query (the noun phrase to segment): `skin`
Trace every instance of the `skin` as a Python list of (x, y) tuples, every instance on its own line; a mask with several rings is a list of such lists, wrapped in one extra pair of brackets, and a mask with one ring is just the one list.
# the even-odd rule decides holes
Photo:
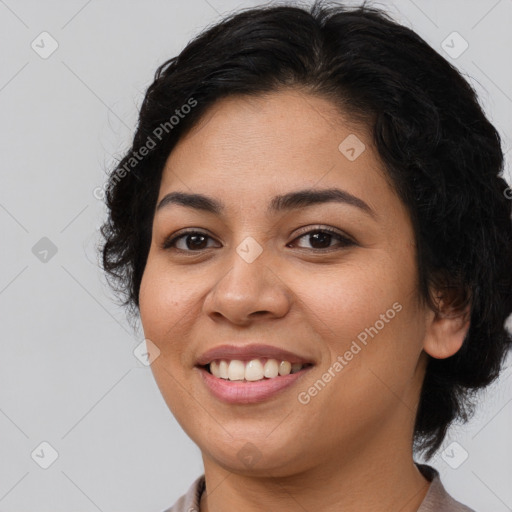
[[(140, 291), (140, 314), (145, 336), (161, 350), (151, 367), (161, 393), (180, 425), (202, 451), (207, 488), (201, 499), (201, 511), (257, 510), (374, 511), (417, 511), (430, 485), (412, 462), (412, 438), (415, 415), (428, 355), (441, 358), (450, 356), (460, 348), (469, 324), (458, 316), (437, 316), (420, 300), (413, 228), (407, 211), (387, 179), (367, 129), (339, 113), (329, 101), (298, 90), (288, 89), (253, 98), (232, 96), (218, 101), (172, 150), (163, 172), (158, 201), (171, 191), (205, 194), (223, 202), (227, 209), (221, 216), (174, 204), (155, 212), (152, 241)], [(266, 343), (307, 356), (317, 364), (300, 381), (263, 403), (230, 406), (211, 395), (195, 365), (197, 357), (208, 349), (226, 343)], [(350, 204), (331, 202), (270, 214), (266, 210), (271, 197), (307, 188), (322, 189), (340, 188), (368, 203), (373, 216)], [(305, 405), (297, 397), (317, 382), (365, 328), (372, 326), (397, 302), (403, 308)], [(172, 248), (162, 249), (165, 238), (185, 228), (195, 228), (208, 236), (199, 250), (185, 236)], [(350, 134), (354, 133), (367, 147), (353, 162), (340, 152), (338, 145)], [(235, 249), (250, 235), (264, 250), (251, 264), (241, 258)], [(317, 242), (306, 232), (330, 226), (356, 243), (343, 246), (335, 236)], [(239, 456), (247, 442), (259, 458), (250, 466)]]

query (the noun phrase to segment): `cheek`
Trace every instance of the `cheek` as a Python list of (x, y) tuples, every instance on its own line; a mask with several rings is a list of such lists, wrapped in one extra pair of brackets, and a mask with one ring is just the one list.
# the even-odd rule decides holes
[(186, 282), (182, 282), (178, 273), (170, 273), (163, 262), (160, 262), (150, 254), (146, 266), (141, 282), (139, 297), (139, 303), (140, 315), (145, 337), (153, 342), (160, 350), (160, 354), (150, 366), (156, 383), (169, 409), (181, 424), (181, 420), (188, 417), (187, 408), (190, 403), (190, 397), (187, 391), (187, 381), (190, 377), (189, 362), (184, 359), (183, 343), (187, 341), (187, 335), (194, 316), (198, 313), (193, 310), (191, 288)]
[[(374, 388), (404, 388), (413, 376), (421, 350), (424, 325), (422, 314), (416, 302), (416, 268), (412, 253), (404, 253), (399, 258), (395, 252), (367, 251), (367, 257), (342, 266), (336, 271), (331, 267), (322, 272), (315, 272), (314, 278), (305, 276), (296, 282), (295, 289), (305, 305), (303, 309), (314, 329), (322, 338), (329, 351), (329, 356), (323, 364), (326, 372), (336, 360), (344, 367), (335, 374), (345, 376), (337, 380), (340, 385), (339, 391), (347, 398), (353, 393), (355, 397)], [(351, 393), (346, 382), (340, 383), (345, 379), (350, 379)], [(359, 392), (351, 385), (356, 384)]]
[(161, 349), (161, 355), (166, 357), (171, 354), (178, 355), (182, 353), (176, 345), (183, 339), (182, 332), (186, 330), (197, 314), (197, 307), (193, 287), (190, 280), (184, 281), (178, 272), (171, 273), (157, 258), (152, 258), (150, 253), (141, 282), (139, 297), (140, 315), (145, 337), (150, 339)]
[(415, 268), (402, 259), (397, 262), (391, 254), (375, 250), (346, 262), (337, 267), (333, 266), (315, 270), (314, 274), (306, 272), (295, 274), (293, 288), (297, 296), (304, 305), (305, 312), (310, 315), (310, 321), (318, 325), (332, 342), (339, 341), (339, 349), (343, 349), (347, 340), (353, 338), (378, 322), (377, 327), (379, 331), (397, 321), (400, 316), (405, 316), (402, 312), (398, 313), (396, 309), (402, 309), (399, 305), (393, 306), (397, 301), (403, 308), (412, 298), (415, 285)]
[(145, 336), (150, 339), (159, 337), (159, 334), (163, 332), (166, 326), (169, 315), (173, 315), (179, 303), (176, 299), (172, 299), (170, 288), (163, 283), (163, 279), (159, 279), (158, 272), (152, 264), (149, 258), (141, 282), (139, 297), (139, 305), (141, 321), (144, 329)]

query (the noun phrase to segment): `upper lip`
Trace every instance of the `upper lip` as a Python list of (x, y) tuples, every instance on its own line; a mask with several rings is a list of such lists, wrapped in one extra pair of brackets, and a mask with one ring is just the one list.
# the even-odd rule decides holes
[(202, 366), (209, 364), (212, 360), (240, 360), (245, 361), (258, 358), (268, 358), (287, 361), (291, 363), (314, 364), (310, 358), (304, 357), (284, 349), (269, 345), (261, 344), (251, 344), (243, 346), (237, 345), (232, 345), (224, 344), (208, 350), (198, 357), (196, 364)]

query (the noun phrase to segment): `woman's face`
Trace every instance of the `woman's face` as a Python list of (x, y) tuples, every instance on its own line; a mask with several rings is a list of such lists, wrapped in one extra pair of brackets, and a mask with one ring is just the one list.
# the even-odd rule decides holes
[[(140, 313), (145, 336), (161, 350), (151, 367), (165, 401), (185, 431), (200, 448), (205, 460), (231, 470), (255, 474), (290, 475), (318, 465), (325, 468), (386, 446), (408, 450), (424, 369), (423, 339), (430, 313), (419, 302), (413, 230), (407, 211), (386, 179), (366, 129), (348, 124), (327, 100), (290, 90), (255, 98), (232, 97), (219, 101), (173, 150), (164, 168), (157, 205), (170, 193), (199, 194), (222, 206), (216, 213), (199, 201), (180, 202), (169, 198), (155, 213), (151, 245), (140, 291)], [(233, 381), (211, 375), (201, 364), (214, 358), (233, 379), (248, 377), (255, 381)], [(293, 358), (310, 364), (297, 373), (262, 379), (261, 371), (286, 373)], [(201, 358), (207, 351), (228, 344), (236, 351)], [(275, 348), (239, 354), (236, 349), (263, 344)], [(341, 192), (322, 198), (307, 194), (336, 189)], [(164, 248), (165, 240), (178, 237)], [(292, 352), (284, 358), (278, 351)]]

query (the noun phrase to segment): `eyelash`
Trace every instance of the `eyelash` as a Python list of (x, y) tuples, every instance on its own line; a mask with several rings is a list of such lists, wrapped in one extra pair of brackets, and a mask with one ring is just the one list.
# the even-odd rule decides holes
[[(321, 249), (311, 248), (313, 249), (305, 249), (317, 252), (329, 252), (333, 250), (337, 250), (354, 245), (355, 245), (355, 242), (337, 231), (329, 228), (325, 228), (315, 228), (300, 234), (294, 240), (294, 241), (308, 235), (319, 233), (326, 233), (337, 238), (342, 243), (337, 247), (329, 247)], [(198, 253), (210, 248), (194, 250), (189, 250), (177, 249), (173, 246), (178, 240), (189, 235), (200, 235), (211, 238), (207, 233), (195, 230), (190, 230), (183, 232), (176, 236), (172, 235), (164, 240), (162, 245), (162, 249), (169, 250), (174, 249), (183, 253)]]

